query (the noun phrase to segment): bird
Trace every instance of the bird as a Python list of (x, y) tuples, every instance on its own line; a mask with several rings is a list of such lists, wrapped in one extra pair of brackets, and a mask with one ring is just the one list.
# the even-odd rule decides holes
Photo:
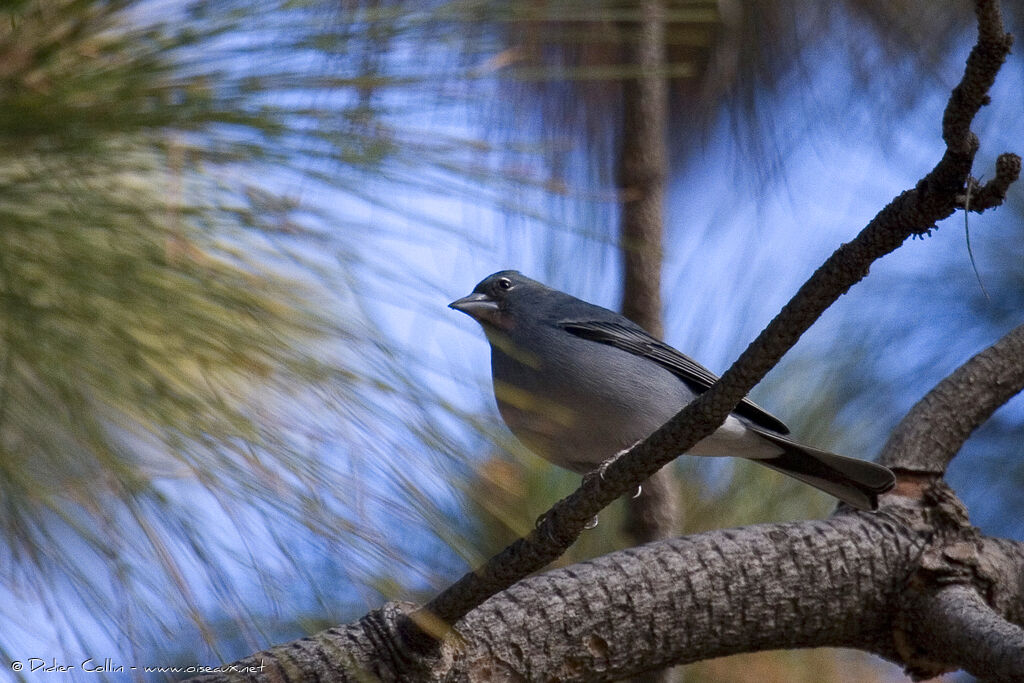
[[(585, 475), (655, 431), (719, 378), (711, 371), (652, 335), (626, 317), (531, 279), (514, 270), (501, 270), (480, 281), (469, 295), (451, 302), (448, 307), (470, 316), (481, 325), (490, 346), (493, 390), (500, 415), (513, 434), (531, 451), (555, 465)], [(895, 486), (895, 475), (882, 465), (825, 451), (793, 441), (785, 423), (745, 397), (717, 430), (693, 446), (687, 454), (698, 456), (734, 456), (749, 459), (824, 491), (859, 510), (877, 510), (878, 496)]]

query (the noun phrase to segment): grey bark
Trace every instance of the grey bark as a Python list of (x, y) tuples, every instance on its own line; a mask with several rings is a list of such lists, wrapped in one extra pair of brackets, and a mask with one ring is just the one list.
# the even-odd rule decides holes
[[(907, 624), (912, 624), (917, 660), (913, 670), (919, 678), (928, 678), (959, 668), (985, 681), (1020, 682), (1024, 676), (1024, 629), (1003, 618), (990, 607), (974, 588), (959, 584), (953, 584), (931, 592), (919, 594), (908, 612)], [(956, 661), (956, 666), (948, 665), (949, 661)]]
[[(881, 513), (844, 513), (827, 520), (764, 525), (706, 533), (633, 548), (526, 579), (479, 607), (456, 626), (460, 637), (447, 642), (438, 659), (417, 659), (399, 645), (399, 617), (412, 607), (390, 604), (355, 623), (258, 654), (236, 664), (264, 668), (251, 680), (359, 680), (488, 681), (513, 680), (606, 681), (707, 658), (766, 649), (830, 646), (855, 647), (901, 663), (909, 652), (913, 672), (971, 665), (970, 660), (954, 660), (965, 648), (968, 657), (983, 663), (991, 660), (979, 648), (991, 640), (999, 653), (1007, 652), (1004, 667), (1023, 666), (1001, 634), (980, 628), (970, 648), (951, 647), (928, 626), (946, 612), (932, 610), (923, 622), (912, 609), (901, 610), (935, 530), (926, 508), (894, 504)], [(1012, 551), (997, 559), (1006, 573), (1021, 572), (1024, 553), (1016, 543)], [(1004, 604), (1021, 603), (1020, 584), (996, 586)], [(1010, 623), (1005, 613), (993, 623)], [(954, 604), (954, 617), (965, 609)], [(908, 631), (907, 620), (919, 625)]]

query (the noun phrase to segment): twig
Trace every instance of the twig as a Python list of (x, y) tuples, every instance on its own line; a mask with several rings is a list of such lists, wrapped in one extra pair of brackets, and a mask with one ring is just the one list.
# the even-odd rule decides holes
[(992, 413), (1024, 388), (1024, 324), (1012, 330), (994, 344), (977, 354), (940, 382), (913, 407), (892, 432), (880, 455), (880, 463), (892, 468), (937, 476), (941, 476), (970, 434), (990, 417)]

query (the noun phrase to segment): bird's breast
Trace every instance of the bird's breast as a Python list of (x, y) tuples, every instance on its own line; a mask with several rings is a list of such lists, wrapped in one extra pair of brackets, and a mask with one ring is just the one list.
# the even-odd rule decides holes
[(540, 353), (529, 350), (506, 352), (497, 347), (492, 350), (492, 369), (496, 401), (503, 420), (520, 441), (532, 451), (557, 465), (580, 472), (585, 472), (652, 432), (692, 398), (692, 392), (670, 372), (631, 354), (603, 345), (578, 339), (580, 348), (571, 347), (562, 353)]

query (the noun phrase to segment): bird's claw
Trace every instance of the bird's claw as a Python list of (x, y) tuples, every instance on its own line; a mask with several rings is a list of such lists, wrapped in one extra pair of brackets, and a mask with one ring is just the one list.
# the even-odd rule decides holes
[[(597, 515), (594, 515), (583, 527), (584, 530), (591, 530), (597, 527), (599, 521)], [(535, 529), (539, 531), (547, 519), (548, 515), (549, 514), (545, 513), (537, 517), (535, 524)], [(546, 533), (549, 540), (554, 541), (555, 538), (551, 529), (550, 528), (545, 530)]]
[[(544, 513), (537, 517), (535, 524), (535, 529), (539, 531), (542, 527), (546, 521), (548, 517), (548, 513)], [(551, 528), (547, 528), (545, 531), (548, 541), (554, 543), (556, 540), (553, 532)]]
[(631, 450), (640, 441), (638, 441), (629, 447), (619, 451), (601, 463), (596, 467), (586, 474), (584, 476), (584, 482), (596, 476), (603, 481), (605, 477), (605, 473), (610, 466), (621, 457)]
[[(601, 463), (589, 472), (583, 475), (584, 484), (588, 484), (595, 477), (603, 481), (605, 478), (605, 473), (610, 466), (614, 462), (632, 449), (634, 445), (621, 450), (611, 457)], [(643, 493), (642, 485), (638, 484), (634, 492), (631, 496), (631, 499), (636, 499)], [(593, 529), (596, 525), (596, 517), (595, 517), (592, 525), (586, 526), (585, 529)]]
[(593, 480), (595, 477), (603, 481), (606, 470), (615, 459), (615, 455), (600, 464), (595, 468), (589, 472), (583, 475), (584, 484), (586, 484)]

